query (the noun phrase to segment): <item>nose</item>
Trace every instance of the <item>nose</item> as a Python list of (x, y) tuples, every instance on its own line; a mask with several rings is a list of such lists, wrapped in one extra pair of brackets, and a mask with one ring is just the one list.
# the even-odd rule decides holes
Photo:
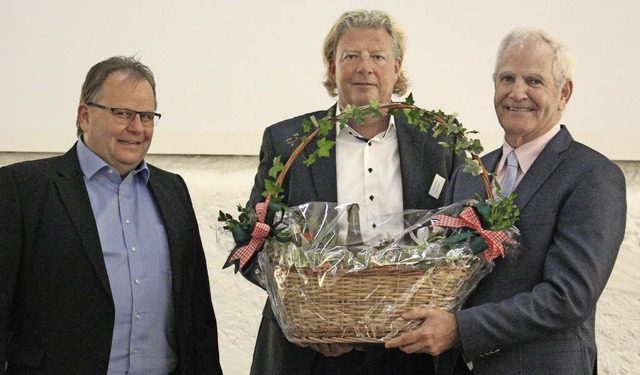
[(133, 118), (129, 123), (129, 124), (127, 128), (129, 131), (136, 132), (141, 132), (145, 129), (144, 128), (142, 124), (141, 118), (139, 113), (136, 113)]
[(516, 80), (512, 86), (512, 89), (510, 95), (511, 99), (517, 101), (523, 100), (527, 98), (528, 97), (527, 93), (528, 87), (526, 83), (521, 80)]
[(363, 56), (359, 61), (358, 69), (358, 73), (365, 74), (371, 74), (373, 71), (373, 63), (372, 59), (368, 56)]

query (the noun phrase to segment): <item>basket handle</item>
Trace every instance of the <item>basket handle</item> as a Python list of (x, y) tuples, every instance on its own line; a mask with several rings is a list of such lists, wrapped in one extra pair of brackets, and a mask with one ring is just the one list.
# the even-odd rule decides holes
[[(295, 148), (292, 154), (285, 164), (282, 171), (279, 174), (276, 180), (276, 184), (280, 186), (292, 164), (306, 146), (318, 135), (319, 130), (317, 127), (306, 139)], [(474, 153), (470, 153), (472, 158), (478, 163), (481, 168), (483, 183), (488, 199), (492, 200), (494, 197), (488, 173), (479, 156)], [(378, 109), (420, 109), (413, 105), (401, 103), (390, 103), (386, 104), (378, 105)], [(436, 121), (442, 123), (447, 123), (442, 117), (436, 114), (435, 117)], [(335, 125), (339, 119), (344, 113), (332, 119), (335, 127)], [(370, 107), (365, 105), (357, 108), (360, 110), (364, 110)]]
[(276, 185), (281, 186), (285, 176), (294, 161), (299, 155), (306, 146), (318, 135), (319, 129), (315, 129), (305, 140), (305, 141), (299, 144), (294, 150), (292, 154), (284, 165), (283, 170), (279, 174), (276, 180)]

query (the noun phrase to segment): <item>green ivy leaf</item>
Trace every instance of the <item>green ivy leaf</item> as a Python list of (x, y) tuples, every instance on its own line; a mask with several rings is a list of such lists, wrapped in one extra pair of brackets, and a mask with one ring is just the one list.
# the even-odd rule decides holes
[(312, 128), (313, 124), (309, 118), (305, 118), (302, 122), (303, 131), (306, 133), (310, 133)]
[(268, 175), (274, 179), (275, 180), (280, 172), (284, 169), (284, 165), (281, 162), (281, 156), (276, 156), (273, 161), (273, 165), (270, 169), (268, 173)]
[(265, 191), (262, 195), (265, 197), (270, 195), (274, 196), (278, 195), (284, 191), (275, 181), (267, 179), (265, 179)]
[(414, 105), (415, 102), (413, 98), (413, 94), (411, 93), (409, 93), (409, 94), (405, 99), (404, 103), (410, 105)]
[(329, 157), (330, 155), (330, 150), (332, 149), (336, 142), (334, 141), (329, 141), (325, 138), (321, 138), (317, 143), (318, 149), (317, 148), (317, 153), (319, 157)]
[(303, 163), (308, 167), (309, 166), (316, 162), (316, 155), (317, 154), (313, 153), (306, 158)]

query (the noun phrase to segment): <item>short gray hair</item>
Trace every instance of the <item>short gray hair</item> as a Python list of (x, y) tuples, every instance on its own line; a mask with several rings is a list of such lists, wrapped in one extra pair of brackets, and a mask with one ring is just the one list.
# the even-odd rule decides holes
[(567, 81), (572, 79), (574, 61), (570, 52), (567, 47), (559, 42), (550, 34), (542, 29), (528, 28), (523, 28), (514, 30), (504, 37), (500, 44), (497, 55), (496, 63), (493, 75), (494, 84), (497, 78), (497, 72), (503, 56), (507, 48), (514, 44), (524, 45), (528, 43), (537, 42), (541, 42), (547, 44), (552, 50), (554, 58), (552, 64), (554, 80), (557, 87), (562, 87)]

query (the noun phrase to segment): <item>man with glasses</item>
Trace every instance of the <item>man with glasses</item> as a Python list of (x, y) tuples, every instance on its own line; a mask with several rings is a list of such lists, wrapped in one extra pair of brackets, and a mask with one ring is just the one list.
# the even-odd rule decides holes
[(92, 66), (83, 85), (77, 112), (78, 141), (66, 154), (52, 158), (15, 164), (0, 169), (0, 374), (44, 373), (49, 374), (220, 374), (216, 321), (212, 305), (205, 258), (198, 227), (187, 187), (181, 177), (147, 164), (144, 160), (159, 118), (153, 73), (133, 57), (113, 57)]

